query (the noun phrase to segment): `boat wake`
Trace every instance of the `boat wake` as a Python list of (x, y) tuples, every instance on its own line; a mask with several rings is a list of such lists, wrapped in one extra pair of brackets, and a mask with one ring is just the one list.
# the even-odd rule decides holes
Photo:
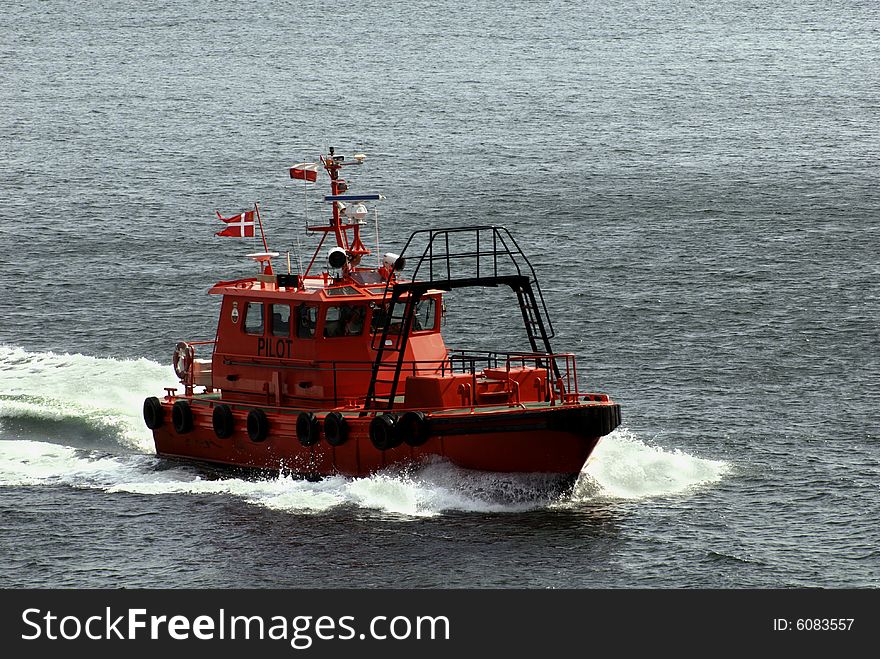
[(150, 433), (144, 426), (140, 415), (143, 398), (175, 381), (170, 369), (148, 360), (120, 360), (48, 353), (32, 353), (0, 345), (0, 486), (59, 486), (147, 496), (166, 495), (230, 496), (267, 509), (297, 513), (316, 513), (347, 506), (407, 517), (429, 517), (452, 511), (498, 513), (576, 506), (602, 499), (633, 499), (684, 494), (720, 480), (730, 468), (725, 462), (704, 459), (647, 444), (623, 427), (603, 438), (572, 490), (561, 496), (554, 478), (541, 475), (501, 474), (468, 471), (439, 460), (416, 469), (388, 469), (367, 478), (329, 477), (315, 483), (288, 477), (261, 479), (218, 477), (192, 466), (173, 463), (154, 456)]
[(0, 438), (47, 439), (75, 445), (104, 446), (108, 449), (151, 453), (153, 449), (151, 434), (144, 426), (141, 413), (144, 398), (176, 382), (172, 368), (146, 359), (126, 360), (93, 357), (77, 354), (38, 353), (0, 344)]

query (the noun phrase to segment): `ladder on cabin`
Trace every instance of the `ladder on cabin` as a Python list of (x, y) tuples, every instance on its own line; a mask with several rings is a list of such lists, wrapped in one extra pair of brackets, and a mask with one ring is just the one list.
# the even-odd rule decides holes
[[(387, 282), (384, 297), (387, 301), (385, 322), (373, 332), (373, 349), (376, 353), (365, 403), (364, 410), (393, 409), (400, 383), (400, 379), (417, 304), (428, 290), (449, 291), (460, 288), (509, 286), (516, 294), (531, 349), (534, 353), (548, 355), (547, 364), (537, 364), (553, 370), (557, 387), (562, 387), (561, 373), (552, 354), (550, 340), (554, 334), (549, 318), (545, 324), (546, 307), (534, 270), (527, 258), (509, 232), (502, 227), (479, 226), (415, 231), (400, 254), (402, 259), (413, 242), (419, 236), (427, 238), (427, 244), (413, 272), (411, 282)], [(453, 250), (455, 237), (468, 239), (468, 244), (464, 249)], [(418, 274), (426, 271), (429, 279), (416, 281)], [(387, 385), (387, 393), (378, 394), (381, 385)]]

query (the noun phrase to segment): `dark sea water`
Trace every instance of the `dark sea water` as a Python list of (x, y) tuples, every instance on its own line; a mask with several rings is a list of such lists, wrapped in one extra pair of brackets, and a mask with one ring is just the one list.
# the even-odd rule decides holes
[[(875, 1), (685, 2), (671, 1), (435, 2), (37, 2), (5, 3), (0, 38), (0, 587), (687, 587), (878, 587), (880, 582), (880, 13)], [(622, 405), (624, 424), (600, 445), (570, 496), (548, 500), (525, 478), (468, 473), (440, 463), (415, 473), (320, 481), (220, 479), (157, 458), (140, 416), (142, 400), (175, 383), (169, 359), (176, 341), (213, 338), (217, 302), (205, 293), (215, 281), (251, 274), (250, 245), (214, 237), (217, 210), (229, 215), (260, 201), (273, 250), (296, 250), (306, 212), (315, 220), (319, 206), (287, 177), (287, 166), (325, 154), (328, 145), (369, 157), (351, 178), (353, 192), (381, 192), (382, 249), (401, 246), (412, 229), (498, 223), (514, 232), (538, 271), (557, 333), (554, 348), (577, 353), (581, 385), (610, 393)], [(451, 296), (447, 343), (460, 348), (520, 348), (513, 296), (478, 298)]]

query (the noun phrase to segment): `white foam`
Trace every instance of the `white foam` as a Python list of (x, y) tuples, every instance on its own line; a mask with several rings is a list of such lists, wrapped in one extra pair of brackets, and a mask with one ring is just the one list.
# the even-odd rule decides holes
[(122, 482), (108, 489), (108, 492), (125, 492), (149, 495), (184, 494), (207, 495), (227, 495), (240, 498), (250, 503), (271, 509), (291, 511), (322, 511), (344, 503), (345, 499), (339, 492), (339, 484), (332, 481), (341, 479), (329, 479), (316, 483), (285, 477), (255, 480), (232, 478), (212, 480), (204, 480), (198, 476), (177, 474), (178, 480), (140, 482), (136, 481)]
[(142, 421), (141, 412), (144, 397), (162, 394), (163, 388), (176, 381), (171, 368), (146, 359), (130, 360), (99, 358), (76, 354), (36, 353), (0, 344), (0, 420), (20, 418), (55, 421), (73, 421), (86, 424), (113, 437), (128, 448), (147, 453), (154, 451), (151, 434)]
[[(688, 493), (699, 486), (719, 481), (728, 471), (729, 464), (647, 444), (626, 429), (619, 429), (602, 440), (581, 475), (571, 496), (560, 500), (545, 476), (471, 472), (439, 460), (415, 470), (389, 469), (367, 478), (330, 477), (316, 483), (290, 478), (261, 480), (203, 478), (197, 470), (184, 467), (168, 469), (167, 464), (155, 457), (151, 435), (141, 420), (142, 401), (175, 380), (170, 368), (145, 359), (121, 360), (65, 354), (33, 353), (0, 344), (0, 422), (25, 418), (86, 424), (100, 438), (108, 436), (108, 451), (97, 452), (33, 440), (0, 440), (0, 485), (63, 485), (145, 495), (181, 494), (233, 496), (268, 509), (287, 511), (321, 511), (345, 504), (410, 517), (433, 516), (450, 510), (473, 512), (512, 512), (552, 506), (576, 506), (597, 498), (635, 499)], [(140, 454), (114, 455), (113, 442), (138, 450)]]
[[(0, 486), (65, 486), (87, 489), (99, 489), (111, 493), (124, 492), (145, 495), (189, 494), (196, 495), (228, 495), (265, 508), (293, 512), (326, 510), (344, 504), (410, 517), (434, 516), (448, 510), (506, 512), (537, 507), (541, 499), (512, 503), (498, 499), (497, 483), (503, 492), (504, 483), (518, 476), (469, 472), (440, 461), (410, 474), (391, 469), (366, 478), (330, 477), (314, 482), (287, 477), (253, 480), (237, 478), (205, 479), (196, 470), (185, 467), (156, 470), (160, 459), (142, 455), (112, 455), (44, 442), (21, 440), (17, 441), (0, 441)], [(521, 485), (527, 495), (529, 487)]]
[(323, 510), (346, 502), (343, 492), (348, 479), (337, 477), (314, 483), (288, 478), (249, 480), (237, 478), (205, 479), (196, 470), (183, 467), (156, 470), (160, 459), (144, 455), (111, 455), (38, 441), (20, 440), (16, 441), (0, 441), (0, 486), (43, 486), (62, 485), (84, 489), (99, 489), (111, 493), (125, 492), (146, 495), (191, 494), (198, 495), (211, 494), (235, 496), (269, 508), (289, 510)]
[(408, 517), (426, 517), (438, 515), (447, 510), (488, 511), (505, 512), (513, 508), (497, 503), (493, 504), (435, 484), (421, 475), (411, 476), (392, 469), (366, 478), (330, 477), (314, 482), (288, 477), (253, 480), (234, 478), (207, 480), (192, 477), (175, 481), (147, 482), (128, 480), (108, 488), (108, 492), (127, 492), (150, 495), (173, 494), (211, 494), (235, 496), (251, 504), (274, 510), (293, 512), (320, 512), (339, 506), (348, 505)]
[(367, 478), (351, 479), (346, 486), (346, 493), (353, 502), (362, 507), (408, 516), (429, 517), (453, 510), (471, 512), (509, 512), (537, 507), (540, 503), (538, 498), (524, 501), (510, 500), (503, 484), (511, 478), (517, 479), (521, 477), (502, 474), (490, 474), (460, 469), (445, 461), (438, 460), (412, 472), (406, 472), (390, 469)]
[(644, 443), (626, 428), (620, 428), (601, 440), (584, 469), (572, 496), (574, 501), (601, 496), (625, 499), (635, 499), (687, 493), (696, 487), (716, 482), (729, 472), (730, 465), (723, 461), (695, 457), (676, 449), (671, 451)]
[(19, 441), (0, 441), (0, 486), (63, 485), (104, 489), (112, 486), (122, 479), (148, 477), (143, 469), (146, 456), (112, 456), (95, 452), (86, 452), (71, 447), (36, 441), (23, 440)]
[(253, 480), (237, 478), (205, 479), (198, 471), (185, 467), (156, 469), (163, 461), (148, 455), (111, 455), (38, 441), (0, 441), (0, 486), (45, 486), (56, 485), (153, 496), (178, 494), (231, 496), (268, 509), (292, 512), (320, 512), (345, 504), (407, 517), (430, 517), (450, 511), (509, 513), (547, 507), (575, 507), (596, 499), (629, 499), (686, 494), (696, 487), (718, 481), (730, 468), (725, 462), (703, 459), (645, 444), (625, 429), (616, 431), (603, 440), (570, 496), (561, 498), (551, 492), (546, 479), (538, 475), (498, 474), (466, 471), (441, 460), (411, 472), (390, 469), (366, 478), (329, 477), (315, 483), (288, 477)]

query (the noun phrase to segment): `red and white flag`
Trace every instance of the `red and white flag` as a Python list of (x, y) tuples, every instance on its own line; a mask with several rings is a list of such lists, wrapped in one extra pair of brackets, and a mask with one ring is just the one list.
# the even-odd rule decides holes
[(293, 179), (299, 179), (314, 182), (316, 181), (318, 172), (318, 163), (299, 163), (294, 165), (290, 169), (290, 177)]
[(218, 218), (229, 225), (224, 229), (214, 234), (218, 236), (224, 236), (244, 238), (245, 237), (253, 237), (255, 234), (255, 211), (251, 210), (229, 218), (224, 218), (217, 212)]

